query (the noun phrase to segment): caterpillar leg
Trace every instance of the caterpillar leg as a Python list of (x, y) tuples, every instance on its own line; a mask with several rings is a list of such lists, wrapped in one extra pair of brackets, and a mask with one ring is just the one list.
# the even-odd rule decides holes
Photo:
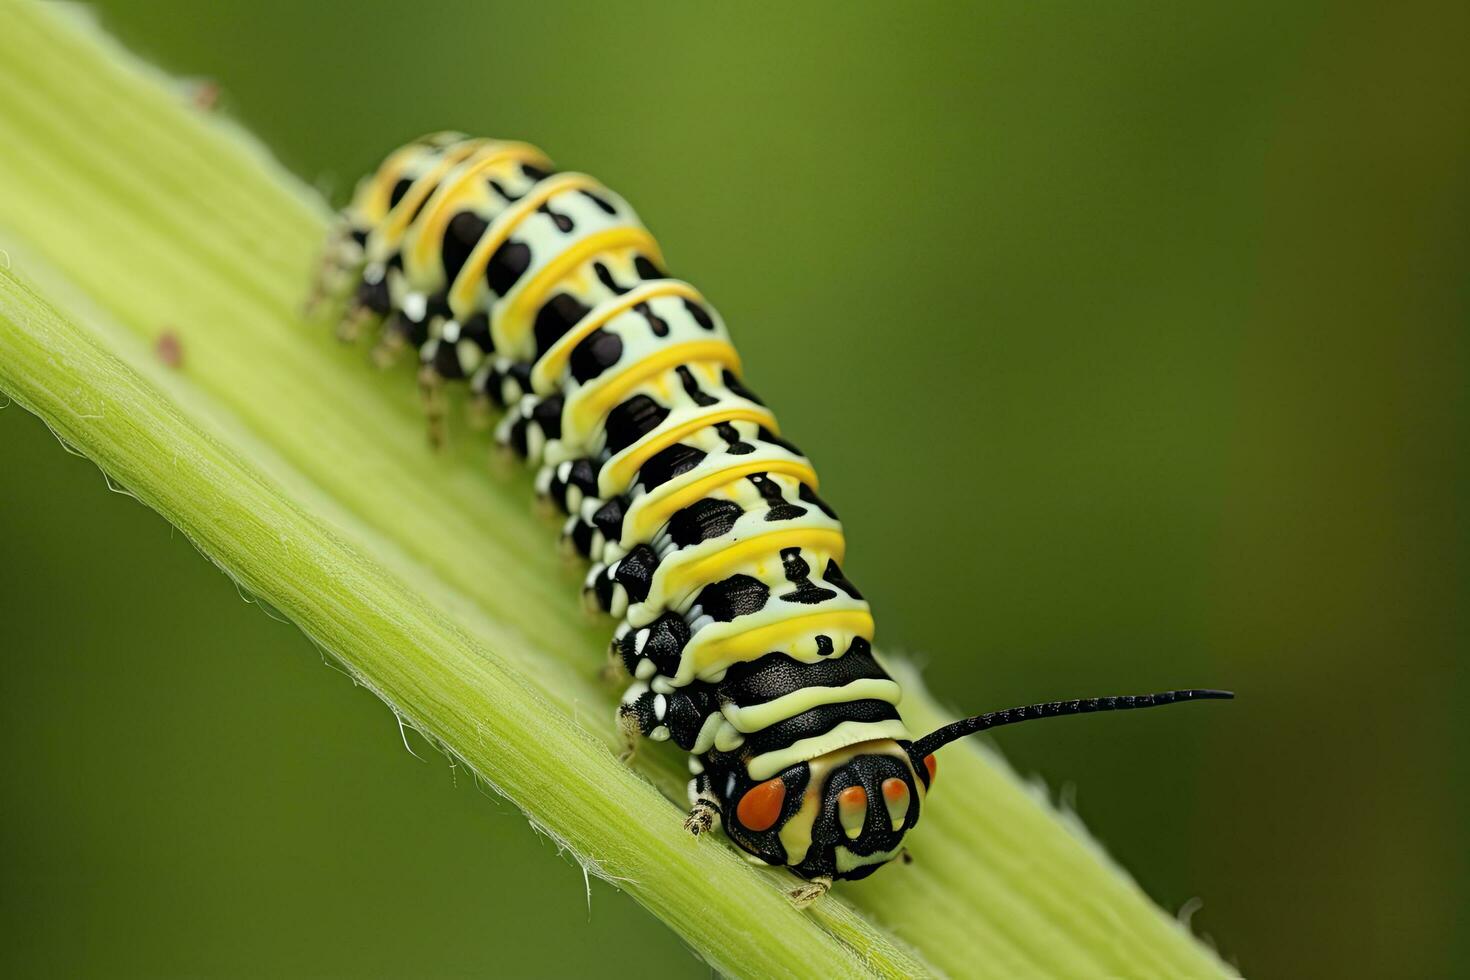
[(789, 899), (796, 908), (803, 909), (808, 907), (827, 894), (833, 883), (833, 878), (824, 876), (805, 881), (787, 893)]
[(428, 440), (431, 447), (437, 450), (442, 448), (445, 442), (447, 413), (444, 386), (444, 379), (431, 364), (423, 364), (418, 373), (418, 383), (421, 401), (427, 425)]
[(646, 737), (656, 741), (668, 740), (670, 734), (669, 729), (663, 723), (663, 716), (666, 710), (667, 698), (654, 693), (646, 682), (636, 681), (626, 689), (617, 711), (617, 726), (624, 745), (620, 758), (627, 763), (635, 756), (641, 738)]
[(491, 356), (470, 376), (470, 388), (475, 395), (484, 397), (495, 408), (504, 409), (517, 404), (531, 389), (530, 375), (532, 366), (529, 361), (517, 361), (501, 356)]
[(610, 685), (627, 682), (631, 677), (625, 666), (618, 646), (614, 642), (607, 651), (607, 660), (598, 672), (599, 680)]
[(466, 403), (465, 412), (465, 418), (471, 430), (477, 432), (487, 431), (493, 423), (494, 406), (490, 398), (482, 392), (472, 391)]
[(345, 310), (334, 331), (335, 335), (339, 341), (349, 344), (355, 343), (368, 333), (372, 325), (378, 318), (378, 314), (366, 306), (352, 304)]
[(708, 776), (702, 773), (690, 781), (691, 806), (683, 825), (685, 830), (697, 837), (709, 832), (719, 825), (720, 811), (718, 801), (709, 785)]
[(704, 735), (712, 744), (713, 732), (706, 723), (719, 713), (718, 700), (711, 685), (696, 683), (664, 693), (656, 692), (649, 681), (635, 680), (626, 690), (617, 711), (618, 727), (629, 746), (628, 758), (636, 747), (639, 735), (654, 741), (672, 741), (687, 751), (695, 751)]
[(508, 407), (506, 415), (497, 427), (495, 436), (497, 443), (512, 450), (517, 457), (536, 465), (540, 464), (548, 444), (559, 438), (563, 403), (563, 396), (555, 395), (542, 398), (535, 395), (524, 395), (513, 405)]
[(593, 544), (597, 529), (588, 524), (581, 512), (594, 510), (603, 503), (595, 497), (598, 490), (596, 479), (597, 465), (591, 458), (585, 456), (543, 465), (537, 472), (535, 486), (538, 508), (548, 515), (565, 514), (559, 545), (564, 555), (570, 558), (587, 558), (600, 551), (602, 543)]
[[(372, 266), (363, 271), (355, 289), (350, 291), (349, 298), (336, 329), (336, 335), (345, 342), (354, 342), (364, 335), (372, 326), (382, 322), (392, 309), (387, 283), (382, 268)], [(326, 268), (341, 270), (340, 264), (333, 263), (328, 259)], [(329, 281), (323, 288), (333, 289)], [(326, 276), (331, 277), (332, 272), (328, 271)]]
[(624, 704), (619, 707), (617, 715), (617, 725), (619, 736), (623, 746), (618, 755), (619, 760), (625, 764), (630, 763), (635, 757), (643, 732), (636, 712), (630, 709), (629, 704)]
[(407, 335), (402, 331), (389, 324), (381, 333), (371, 352), (371, 360), (380, 370), (385, 370), (397, 364), (408, 345)]
[(353, 233), (350, 222), (344, 217), (339, 217), (328, 238), (317, 265), (308, 294), (303, 304), (303, 313), (309, 319), (314, 318), (327, 301), (339, 298), (350, 289), (352, 276), (362, 263), (363, 253), (360, 241)]
[(319, 261), (306, 297), (302, 304), (301, 310), (303, 317), (309, 320), (315, 319), (326, 299), (331, 293), (328, 283), (331, 277), (334, 263), (331, 257), (334, 243), (330, 242)]

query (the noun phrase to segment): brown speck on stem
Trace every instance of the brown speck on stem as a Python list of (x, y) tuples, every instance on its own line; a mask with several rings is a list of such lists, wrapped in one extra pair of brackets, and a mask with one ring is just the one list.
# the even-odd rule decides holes
[(192, 102), (196, 108), (205, 112), (209, 112), (216, 108), (220, 94), (220, 85), (212, 79), (202, 79), (193, 87)]
[(154, 348), (159, 359), (170, 368), (179, 369), (182, 365), (183, 357), (182, 344), (178, 335), (172, 330), (166, 328), (160, 333), (155, 342)]

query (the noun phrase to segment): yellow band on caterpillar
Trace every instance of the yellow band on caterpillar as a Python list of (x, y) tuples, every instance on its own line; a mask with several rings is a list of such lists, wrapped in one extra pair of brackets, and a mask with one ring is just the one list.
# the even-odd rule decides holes
[(456, 317), (463, 319), (469, 315), (483, 279), (486, 267), (497, 249), (509, 238), (519, 224), (550, 198), (569, 190), (592, 189), (601, 186), (596, 180), (584, 174), (566, 173), (550, 177), (536, 185), (533, 191), (504, 212), (491, 224), (470, 254), (449, 290), (447, 302)]
[(778, 474), (790, 476), (815, 489), (817, 484), (817, 475), (809, 464), (794, 460), (756, 461), (755, 462), (731, 466), (687, 484), (662, 487), (636, 502), (628, 516), (623, 537), (625, 547), (650, 537), (654, 531), (663, 526), (674, 513), (706, 496), (716, 489), (743, 477), (758, 473)]
[(659, 429), (654, 433), (625, 450), (604, 464), (600, 481), (603, 494), (610, 495), (625, 491), (632, 482), (638, 471), (648, 459), (682, 439), (705, 428), (725, 422), (744, 421), (763, 426), (773, 432), (778, 432), (776, 419), (768, 410), (746, 406), (736, 406), (700, 415), (672, 427)]
[(740, 369), (739, 355), (728, 341), (720, 340), (689, 341), (666, 347), (631, 365), (578, 399), (574, 416), (571, 420), (573, 431), (588, 431), (638, 385), (678, 366), (711, 361), (738, 373)]
[(402, 198), (391, 208), (379, 231), (379, 241), (386, 243), (396, 243), (417, 215), (420, 206), (437, 187), (443, 176), (478, 149), (491, 143), (487, 140), (471, 139), (454, 146), (426, 173), (414, 181)]
[(491, 145), (481, 149), (479, 159), (470, 158), (452, 182), (443, 182), (429, 199), (415, 222), (417, 226), (411, 254), (405, 259), (419, 267), (428, 266), (443, 250), (443, 238), (452, 213), (452, 207), (468, 189), (472, 182), (494, 168), (509, 162), (525, 163), (549, 168), (552, 161), (541, 151), (530, 144), (517, 142)]
[(704, 299), (695, 288), (680, 280), (666, 279), (642, 284), (627, 293), (612, 299), (594, 309), (579, 321), (536, 361), (531, 377), (533, 391), (549, 393), (558, 381), (573, 351), (581, 341), (622, 313), (641, 303), (665, 296), (679, 296), (698, 302)]
[[(787, 650), (795, 640), (819, 633), (860, 636), (870, 641), (875, 629), (871, 613), (865, 609), (857, 610), (842, 610), (797, 616), (702, 643), (698, 633), (691, 642), (694, 671), (700, 674), (718, 665), (744, 662), (774, 651)], [(718, 627), (705, 627), (712, 631)]]
[(747, 538), (704, 558), (678, 567), (663, 579), (664, 590), (667, 595), (678, 596), (685, 594), (702, 582), (718, 581), (753, 560), (764, 556), (771, 561), (779, 561), (780, 550), (787, 548), (797, 548), (823, 555), (841, 563), (845, 552), (845, 539), (839, 530), (816, 528), (798, 528), (791, 530), (778, 530)]
[(662, 264), (662, 254), (656, 241), (646, 229), (636, 225), (625, 225), (596, 232), (570, 246), (533, 275), (531, 279), (517, 286), (497, 314), (497, 341), (508, 351), (520, 351), (529, 333), (534, 315), (555, 285), (579, 267), (600, 254), (629, 247), (645, 253), (657, 263)]

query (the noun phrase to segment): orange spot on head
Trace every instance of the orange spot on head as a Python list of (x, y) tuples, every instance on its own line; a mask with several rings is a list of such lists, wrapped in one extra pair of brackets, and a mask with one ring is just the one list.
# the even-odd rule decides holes
[(894, 830), (900, 829), (906, 819), (909, 806), (910, 794), (909, 786), (904, 780), (897, 778), (887, 778), (882, 785), (882, 789), (888, 813)]
[(838, 793), (838, 817), (847, 836), (854, 840), (861, 835), (867, 816), (867, 796), (863, 786), (849, 786)]
[(929, 782), (932, 786), (937, 774), (937, 762), (934, 755), (930, 754), (924, 758), (924, 764), (927, 770), (929, 777)]
[(737, 806), (737, 817), (741, 825), (753, 831), (764, 831), (770, 829), (779, 820), (783, 807), (786, 790), (784, 780), (778, 777), (758, 784), (745, 793)]

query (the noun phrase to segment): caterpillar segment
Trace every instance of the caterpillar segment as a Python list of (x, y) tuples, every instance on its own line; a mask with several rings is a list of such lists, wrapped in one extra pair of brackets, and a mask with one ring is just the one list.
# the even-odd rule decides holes
[(589, 562), (583, 593), (587, 607), (617, 619), (609, 654), (631, 680), (617, 710), (618, 727), (633, 739), (671, 740), (691, 755), (689, 830), (698, 835), (718, 825), (752, 860), (788, 867), (807, 882), (792, 895), (800, 903), (819, 897), (834, 879), (864, 877), (901, 852), (903, 836), (917, 824), (935, 773), (936, 732), (916, 741), (897, 713), (901, 690), (873, 655), (874, 622), (867, 600), (843, 572), (847, 543), (837, 514), (820, 498), (811, 460), (783, 437), (775, 415), (743, 384), (741, 363), (721, 317), (694, 286), (670, 275), (658, 245), (623, 199), (585, 174), (560, 172), (532, 145), (438, 132), (402, 147), (360, 184), (329, 237), (313, 295), (347, 299), (338, 335), (353, 339), (374, 326), (380, 361), (413, 347), (433, 439), (439, 438), (445, 383), (466, 383), (482, 410), (500, 410), (496, 444), (536, 468), (535, 490), (543, 505), (563, 513), (563, 548)]

